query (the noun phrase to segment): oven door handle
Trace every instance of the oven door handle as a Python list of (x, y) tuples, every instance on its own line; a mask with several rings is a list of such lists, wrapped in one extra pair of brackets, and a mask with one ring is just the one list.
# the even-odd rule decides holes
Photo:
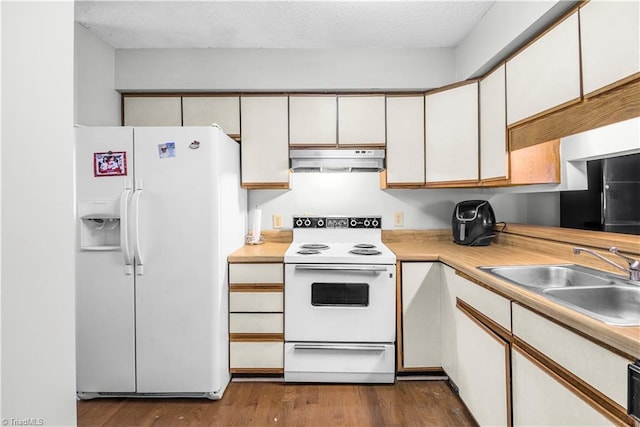
[(364, 265), (360, 266), (356, 265), (338, 265), (316, 264), (302, 264), (294, 266), (296, 270), (303, 270), (326, 271), (355, 271), (378, 272), (383, 272), (387, 271), (387, 268), (383, 266), (378, 266)]
[(384, 352), (386, 348), (382, 345), (331, 345), (309, 344), (295, 344), (294, 347), (295, 350), (329, 350), (334, 351), (338, 350), (347, 351), (357, 351), (380, 352)]

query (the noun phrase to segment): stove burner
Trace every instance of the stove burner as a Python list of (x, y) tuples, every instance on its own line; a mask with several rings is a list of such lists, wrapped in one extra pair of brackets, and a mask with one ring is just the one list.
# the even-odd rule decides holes
[(308, 244), (304, 244), (300, 247), (303, 249), (322, 250), (329, 249), (329, 246), (325, 244), (319, 243), (310, 243)]
[(362, 243), (354, 245), (355, 248), (364, 249), (372, 249), (376, 247), (374, 244), (366, 243)]
[(359, 248), (355, 249), (353, 249), (348, 252), (355, 255), (368, 255), (366, 256), (373, 255), (381, 255), (379, 254), (383, 253), (375, 249)]
[(298, 251), (297, 250), (297, 254), (305, 255), (309, 255), (320, 254), (320, 251), (316, 249), (302, 249)]

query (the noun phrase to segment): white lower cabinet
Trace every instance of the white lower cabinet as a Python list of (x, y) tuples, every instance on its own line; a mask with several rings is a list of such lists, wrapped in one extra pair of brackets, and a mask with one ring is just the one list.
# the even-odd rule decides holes
[(402, 328), (403, 334), (402, 351), (402, 368), (432, 368), (441, 366), (440, 328), (440, 264), (427, 262), (404, 262), (402, 266)]
[(512, 398), (513, 426), (600, 426), (613, 425), (613, 423), (577, 396), (566, 384), (562, 383), (548, 371), (539, 364), (533, 362), (520, 350), (514, 346), (512, 350), (511, 366), (512, 372)]
[(458, 346), (457, 327), (458, 319), (463, 315), (460, 311), (456, 309), (456, 297), (458, 286), (454, 269), (441, 264), (441, 305), (440, 309), (441, 315), (441, 361), (443, 369), (453, 383), (457, 383), (458, 379)]
[(284, 267), (282, 263), (230, 263), (229, 268), (229, 334), (230, 344), (229, 349), (230, 369), (232, 373), (270, 374), (283, 372), (284, 349), (283, 276)]
[(457, 385), (461, 397), (477, 422), (482, 426), (509, 426), (509, 401), (510, 397), (509, 370), (509, 344), (475, 319), (463, 312), (457, 325), (458, 335), (458, 359), (459, 365)]
[(468, 310), (474, 311), (498, 328), (510, 329), (510, 301), (458, 275), (454, 269), (442, 264), (441, 279), (441, 353), (442, 367), (458, 389), (459, 394), (476, 420), (481, 425), (501, 426), (510, 424), (509, 400), (510, 396), (509, 371), (509, 343), (498, 335)]

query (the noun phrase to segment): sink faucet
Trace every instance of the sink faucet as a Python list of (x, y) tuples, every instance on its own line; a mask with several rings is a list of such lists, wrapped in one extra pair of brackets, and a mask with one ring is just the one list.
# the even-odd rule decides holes
[(577, 255), (583, 251), (591, 254), (617, 268), (629, 274), (629, 279), (633, 281), (640, 282), (640, 261), (629, 257), (624, 255), (619, 252), (617, 247), (612, 247), (608, 250), (612, 253), (624, 259), (628, 264), (628, 268), (623, 267), (594, 251), (590, 249), (579, 247), (573, 247), (573, 253)]

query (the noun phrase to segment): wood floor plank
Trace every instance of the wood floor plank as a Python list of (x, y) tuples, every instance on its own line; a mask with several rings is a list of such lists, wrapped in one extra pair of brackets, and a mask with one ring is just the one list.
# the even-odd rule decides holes
[(287, 384), (276, 382), (231, 382), (222, 400), (214, 401), (203, 399), (99, 399), (78, 402), (78, 427), (116, 426), (144, 427), (181, 426), (319, 426), (473, 426), (477, 425), (460, 399), (444, 381), (399, 381), (392, 385), (310, 384)]

